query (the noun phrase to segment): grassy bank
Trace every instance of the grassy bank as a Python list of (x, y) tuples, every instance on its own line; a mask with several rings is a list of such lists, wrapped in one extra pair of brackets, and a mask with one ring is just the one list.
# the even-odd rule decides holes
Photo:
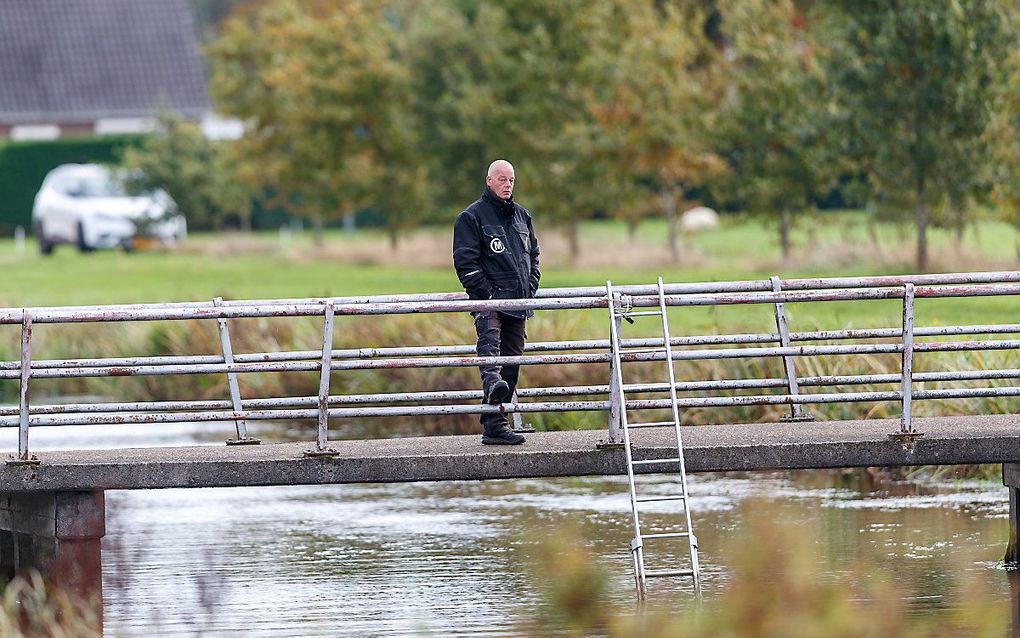
[[(107, 252), (83, 255), (63, 246), (53, 258), (15, 254), (12, 241), (0, 242), (0, 263), (5, 275), (0, 291), (0, 306), (21, 306), (199, 300), (213, 298), (270, 298), (458, 290), (458, 284), (449, 264), (449, 234), (444, 228), (419, 231), (392, 252), (383, 234), (371, 231), (329, 233), (323, 247), (315, 247), (309, 234), (196, 235), (177, 251), (130, 254)], [(794, 239), (799, 255), (784, 268), (771, 230), (753, 222), (728, 221), (718, 229), (685, 238), (680, 264), (669, 262), (662, 223), (644, 223), (632, 241), (620, 223), (592, 223), (582, 226), (581, 253), (573, 265), (566, 259), (566, 239), (549, 228), (543, 234), (544, 286), (600, 285), (609, 277), (616, 283), (650, 283), (660, 274), (669, 281), (762, 279), (775, 272), (787, 277), (857, 275), (908, 272), (912, 246), (900, 227), (889, 225), (868, 226), (860, 214), (842, 213), (803, 223)], [(34, 357), (61, 358), (219, 353), (214, 322), (154, 323), (125, 325), (36, 326)], [(337, 323), (335, 346), (344, 347), (472, 343), (474, 337), (470, 320), (461, 314), (428, 317), (344, 318)], [(38, 380), (33, 387), (34, 397), (93, 394), (129, 400), (227, 397), (224, 378), (215, 375), (175, 378)], [(1016, 259), (1012, 230), (988, 221), (968, 231), (962, 252), (957, 252), (948, 233), (937, 231), (931, 241), (939, 270), (1011, 269)], [(792, 330), (898, 326), (901, 303), (894, 301), (792, 304), (787, 308)], [(335, 375), (334, 392), (353, 393), (474, 388), (478, 380), (472, 368), (437, 371), (368, 371)], [(283, 349), (319, 349), (321, 325), (314, 320), (236, 320), (231, 327), (235, 352), (262, 352)], [(771, 306), (733, 306), (671, 310), (671, 328), (675, 335), (774, 331)], [(964, 300), (918, 300), (916, 325), (1015, 322), (1015, 299), (976, 298)], [(605, 310), (541, 314), (528, 326), (531, 341), (606, 338)], [(801, 375), (898, 373), (898, 356), (808, 358), (798, 364)], [(681, 377), (688, 380), (783, 376), (777, 361), (697, 361), (682, 366)], [(316, 394), (316, 374), (243, 375), (242, 390), (247, 397)], [(605, 366), (534, 366), (523, 373), (526, 387), (606, 383)], [(1016, 352), (918, 356), (916, 370), (1017, 367)], [(774, 420), (782, 408), (742, 408), (686, 412), (691, 422)], [(1016, 408), (1005, 399), (918, 404), (921, 413), (1001, 412)], [(858, 404), (817, 409), (829, 419), (896, 414), (894, 405)], [(534, 416), (540, 426), (574, 427), (603, 422), (602, 415)], [(0, 360), (16, 360), (19, 342), (17, 327), (0, 326)], [(438, 432), (470, 427), (471, 419), (442, 419), (428, 426)], [(650, 322), (628, 329), (628, 336), (654, 336), (657, 330)], [(16, 396), (16, 381), (0, 381), (0, 398), (10, 401)], [(637, 373), (658, 380), (651, 371)]]
[[(116, 251), (83, 255), (63, 245), (52, 258), (41, 258), (30, 240), (25, 255), (15, 255), (13, 240), (0, 240), (0, 269), (5, 273), (0, 288), (0, 306), (22, 306), (198, 300), (221, 296), (229, 298), (254, 298), (440, 291), (460, 289), (451, 267), (449, 228), (427, 228), (409, 235), (393, 251), (381, 231), (365, 230), (350, 234), (330, 230), (322, 247), (314, 246), (310, 232), (291, 233), (286, 239), (276, 232), (231, 235), (195, 234), (179, 250), (126, 255)], [(543, 227), (538, 216), (545, 286), (602, 285), (608, 278), (619, 284), (653, 282), (659, 274), (669, 281), (700, 281), (765, 278), (776, 273), (786, 277), (858, 275), (911, 272), (914, 238), (902, 225), (870, 224), (861, 213), (827, 213), (802, 222), (793, 235), (794, 255), (788, 263), (782, 263), (773, 229), (753, 220), (725, 218), (719, 228), (683, 238), (679, 262), (671, 261), (665, 246), (665, 224), (652, 220), (641, 225), (632, 240), (623, 225), (615, 222), (591, 222), (581, 225), (579, 255), (571, 261), (565, 236), (557, 229)], [(1014, 269), (1017, 264), (1016, 234), (1008, 225), (988, 221), (969, 228), (959, 252), (949, 232), (935, 229), (930, 238), (933, 272)]]

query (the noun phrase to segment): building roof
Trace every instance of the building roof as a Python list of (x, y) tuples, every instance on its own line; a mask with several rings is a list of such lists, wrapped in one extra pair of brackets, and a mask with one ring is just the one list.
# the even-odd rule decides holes
[(153, 115), (161, 106), (195, 116), (210, 109), (203, 68), (187, 0), (0, 0), (0, 124), (88, 121), (104, 118)]

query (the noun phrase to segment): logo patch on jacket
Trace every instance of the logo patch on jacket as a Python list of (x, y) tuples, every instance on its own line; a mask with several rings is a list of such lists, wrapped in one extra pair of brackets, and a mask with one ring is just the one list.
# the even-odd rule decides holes
[(489, 247), (492, 252), (497, 254), (505, 252), (506, 248), (502, 240), (498, 236), (491, 239)]

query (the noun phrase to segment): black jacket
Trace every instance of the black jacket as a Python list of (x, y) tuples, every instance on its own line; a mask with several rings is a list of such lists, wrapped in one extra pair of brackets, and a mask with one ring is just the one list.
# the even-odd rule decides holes
[[(480, 199), (459, 214), (454, 226), (453, 259), (458, 278), (471, 299), (509, 299), (532, 298), (540, 285), (539, 247), (529, 211), (512, 200), (501, 200), (487, 186)], [(516, 317), (532, 317), (532, 311), (500, 311), (504, 314)]]

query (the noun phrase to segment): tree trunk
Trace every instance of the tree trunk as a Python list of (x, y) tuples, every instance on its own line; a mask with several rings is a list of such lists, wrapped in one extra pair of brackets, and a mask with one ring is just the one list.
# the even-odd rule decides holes
[(572, 212), (569, 219), (568, 226), (569, 260), (571, 264), (575, 264), (579, 256), (579, 219), (577, 214)]
[(670, 253), (671, 261), (676, 262), (679, 260), (679, 251), (677, 229), (677, 200), (674, 189), (670, 187), (660, 187), (660, 195), (667, 226), (667, 242)]
[(247, 209), (239, 213), (241, 231), (247, 233), (252, 233), (252, 213), (251, 208), (247, 208)]
[(963, 202), (953, 204), (954, 208), (953, 212), (954, 228), (954, 247), (955, 251), (958, 255), (962, 255), (963, 251), (963, 241), (966, 221)]
[(916, 187), (915, 218), (917, 237), (916, 267), (919, 272), (926, 272), (928, 267), (928, 255), (927, 238), (926, 234), (928, 222), (928, 211), (925, 200), (925, 184), (923, 178), (919, 178)]
[(626, 220), (627, 234), (629, 243), (632, 243), (636, 240), (636, 236), (640, 219), (636, 217), (628, 217)]
[(390, 245), (391, 252), (396, 253), (398, 248), (399, 238), (398, 234), (398, 230), (394, 225), (389, 225), (388, 228), (389, 245)]
[(873, 250), (880, 259), (883, 257), (883, 251), (879, 235), (876, 221), (871, 216), (866, 223), (866, 230)]
[(313, 233), (313, 237), (314, 245), (318, 248), (324, 247), (324, 223), (321, 215), (316, 215), (312, 217)]
[(343, 230), (345, 234), (353, 234), (356, 228), (355, 219), (355, 213), (353, 210), (349, 210), (344, 213), (343, 218)]
[(782, 261), (785, 266), (789, 261), (791, 252), (790, 237), (790, 220), (789, 211), (782, 209), (779, 215), (779, 235)]

